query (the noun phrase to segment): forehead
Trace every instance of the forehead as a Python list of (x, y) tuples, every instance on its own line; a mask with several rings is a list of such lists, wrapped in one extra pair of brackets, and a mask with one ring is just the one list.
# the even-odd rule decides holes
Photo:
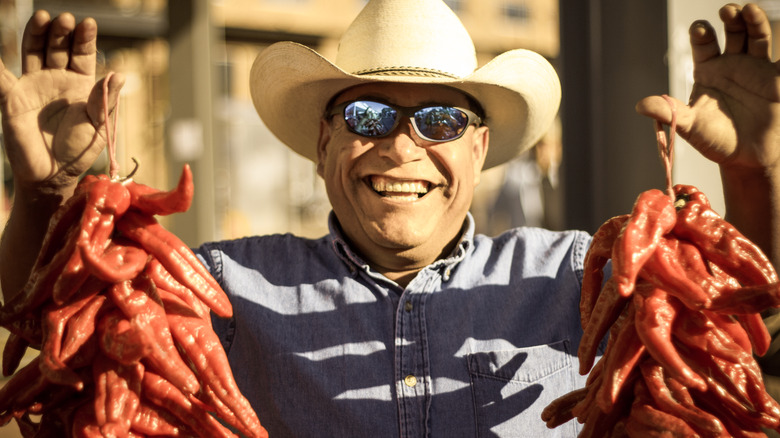
[(333, 98), (332, 104), (338, 104), (345, 101), (366, 97), (380, 98), (388, 102), (403, 106), (413, 106), (431, 103), (443, 103), (467, 107), (469, 102), (466, 94), (456, 89), (441, 85), (427, 84), (378, 83), (372, 83), (355, 86), (342, 91)]

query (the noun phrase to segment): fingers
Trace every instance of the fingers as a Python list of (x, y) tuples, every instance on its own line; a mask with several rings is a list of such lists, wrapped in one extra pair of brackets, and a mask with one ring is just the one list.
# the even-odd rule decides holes
[(771, 48), (771, 25), (765, 12), (755, 4), (746, 4), (743, 9), (733, 3), (723, 7), (719, 12), (720, 17), (723, 22), (726, 35), (726, 46), (724, 52), (729, 54), (746, 53), (759, 58), (769, 59)]
[(95, 70), (97, 30), (96, 22), (91, 18), (87, 18), (77, 25), (74, 16), (69, 13), (63, 13), (52, 19), (46, 11), (38, 10), (30, 19), (26, 25), (22, 40), (22, 73), (29, 73), (46, 68), (55, 69), (63, 69), (70, 68), (76, 72), (89, 75), (94, 74)]
[[(738, 54), (745, 53), (761, 59), (770, 59), (771, 53), (771, 25), (765, 12), (755, 4), (747, 4), (743, 8), (735, 4), (728, 4), (719, 9), (719, 16), (723, 23), (725, 34), (725, 41), (724, 54)], [(719, 55), (720, 51), (715, 30), (707, 21), (696, 21), (690, 27), (690, 38), (694, 62), (702, 62)]]
[(90, 75), (95, 75), (97, 48), (97, 24), (93, 18), (87, 18), (77, 25), (74, 34), (70, 62), (70, 68), (79, 73)]
[(72, 33), (75, 27), (75, 18), (70, 14), (62, 14), (54, 19), (49, 27), (46, 51), (46, 67), (56, 69), (63, 69), (67, 67), (69, 62)]
[(719, 11), (719, 16), (724, 25), (725, 37), (725, 45), (724, 53), (741, 53), (745, 50), (747, 42), (746, 25), (741, 13), (740, 6), (735, 4), (729, 4), (722, 7)]
[(771, 24), (765, 12), (754, 4), (748, 4), (743, 9), (743, 17), (747, 26), (748, 42), (747, 53), (753, 56), (769, 60), (771, 56)]
[(50, 15), (45, 11), (36, 11), (34, 15), (29, 20), (25, 28), (22, 39), (22, 73), (33, 72), (40, 70), (45, 65), (45, 50), (47, 33), (50, 22)]
[(701, 20), (693, 22), (689, 30), (689, 34), (692, 53), (694, 63), (701, 63), (719, 55), (720, 49), (715, 30), (709, 22)]

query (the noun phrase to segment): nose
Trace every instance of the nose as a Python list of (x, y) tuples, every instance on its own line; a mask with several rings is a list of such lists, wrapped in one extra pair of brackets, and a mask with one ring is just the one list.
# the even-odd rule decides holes
[(420, 139), (412, 127), (411, 121), (407, 121), (400, 123), (392, 133), (377, 142), (379, 156), (388, 158), (398, 164), (419, 160), (427, 154), (426, 150), (423, 146), (424, 140)]

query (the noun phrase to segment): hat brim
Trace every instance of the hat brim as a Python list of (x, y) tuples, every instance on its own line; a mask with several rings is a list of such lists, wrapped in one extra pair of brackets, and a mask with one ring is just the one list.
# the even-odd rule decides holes
[(259, 115), (270, 131), (281, 141), (300, 155), (316, 162), (320, 120), (329, 101), (339, 92), (357, 85), (377, 82), (442, 84), (463, 91), (477, 100), (485, 112), (484, 124), (490, 128), (490, 145), (484, 168), (490, 168), (510, 160), (534, 145), (545, 133), (557, 114), (561, 94), (558, 76), (547, 60), (535, 52), (519, 49), (503, 53), (469, 75), (458, 79), (430, 76), (392, 75), (355, 75), (341, 69), (307, 46), (291, 42), (280, 42), (272, 45), (262, 51), (254, 61), (250, 74), (250, 87), (252, 100)]

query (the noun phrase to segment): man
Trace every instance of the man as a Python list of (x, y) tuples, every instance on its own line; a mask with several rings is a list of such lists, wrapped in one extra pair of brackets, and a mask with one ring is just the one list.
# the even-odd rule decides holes
[[(214, 320), (240, 386), (272, 436), (576, 436), (578, 425), (573, 421), (550, 432), (540, 420), (540, 411), (552, 400), (584, 383), (577, 370), (576, 352), (581, 332), (578, 310), (582, 263), (590, 239), (585, 233), (516, 228), (494, 239), (476, 235), (468, 210), (481, 170), (504, 162), (530, 146), (544, 133), (557, 111), (560, 90), (554, 71), (540, 56), (524, 50), (507, 52), (477, 70), (471, 40), (453, 13), (439, 0), (372, 0), (345, 34), (334, 64), (304, 46), (282, 42), (263, 51), (252, 68), (252, 96), (263, 121), (288, 146), (316, 162), (333, 207), (329, 235), (315, 241), (286, 236), (262, 236), (205, 244), (196, 251), (232, 299), (235, 317)], [(95, 23), (88, 19), (77, 26), (67, 14), (53, 20), (39, 11), (25, 31), (22, 79), (3, 71), (0, 80), (4, 131), (17, 194), (0, 250), (3, 291), (7, 299), (23, 284), (50, 214), (71, 193), (77, 179), (102, 149), (101, 81), (94, 87)], [(769, 59), (769, 21), (757, 6), (725, 6), (721, 14), (728, 34), (722, 55), (710, 25), (695, 23), (691, 32), (697, 82), (689, 106), (677, 103), (679, 133), (721, 166), (731, 220), (772, 254), (777, 205), (780, 118), (777, 68)], [(664, 99), (655, 95), (640, 102), (638, 111), (668, 124), (672, 112)], [(121, 81), (113, 78), (108, 85), (110, 103), (115, 101)]]

